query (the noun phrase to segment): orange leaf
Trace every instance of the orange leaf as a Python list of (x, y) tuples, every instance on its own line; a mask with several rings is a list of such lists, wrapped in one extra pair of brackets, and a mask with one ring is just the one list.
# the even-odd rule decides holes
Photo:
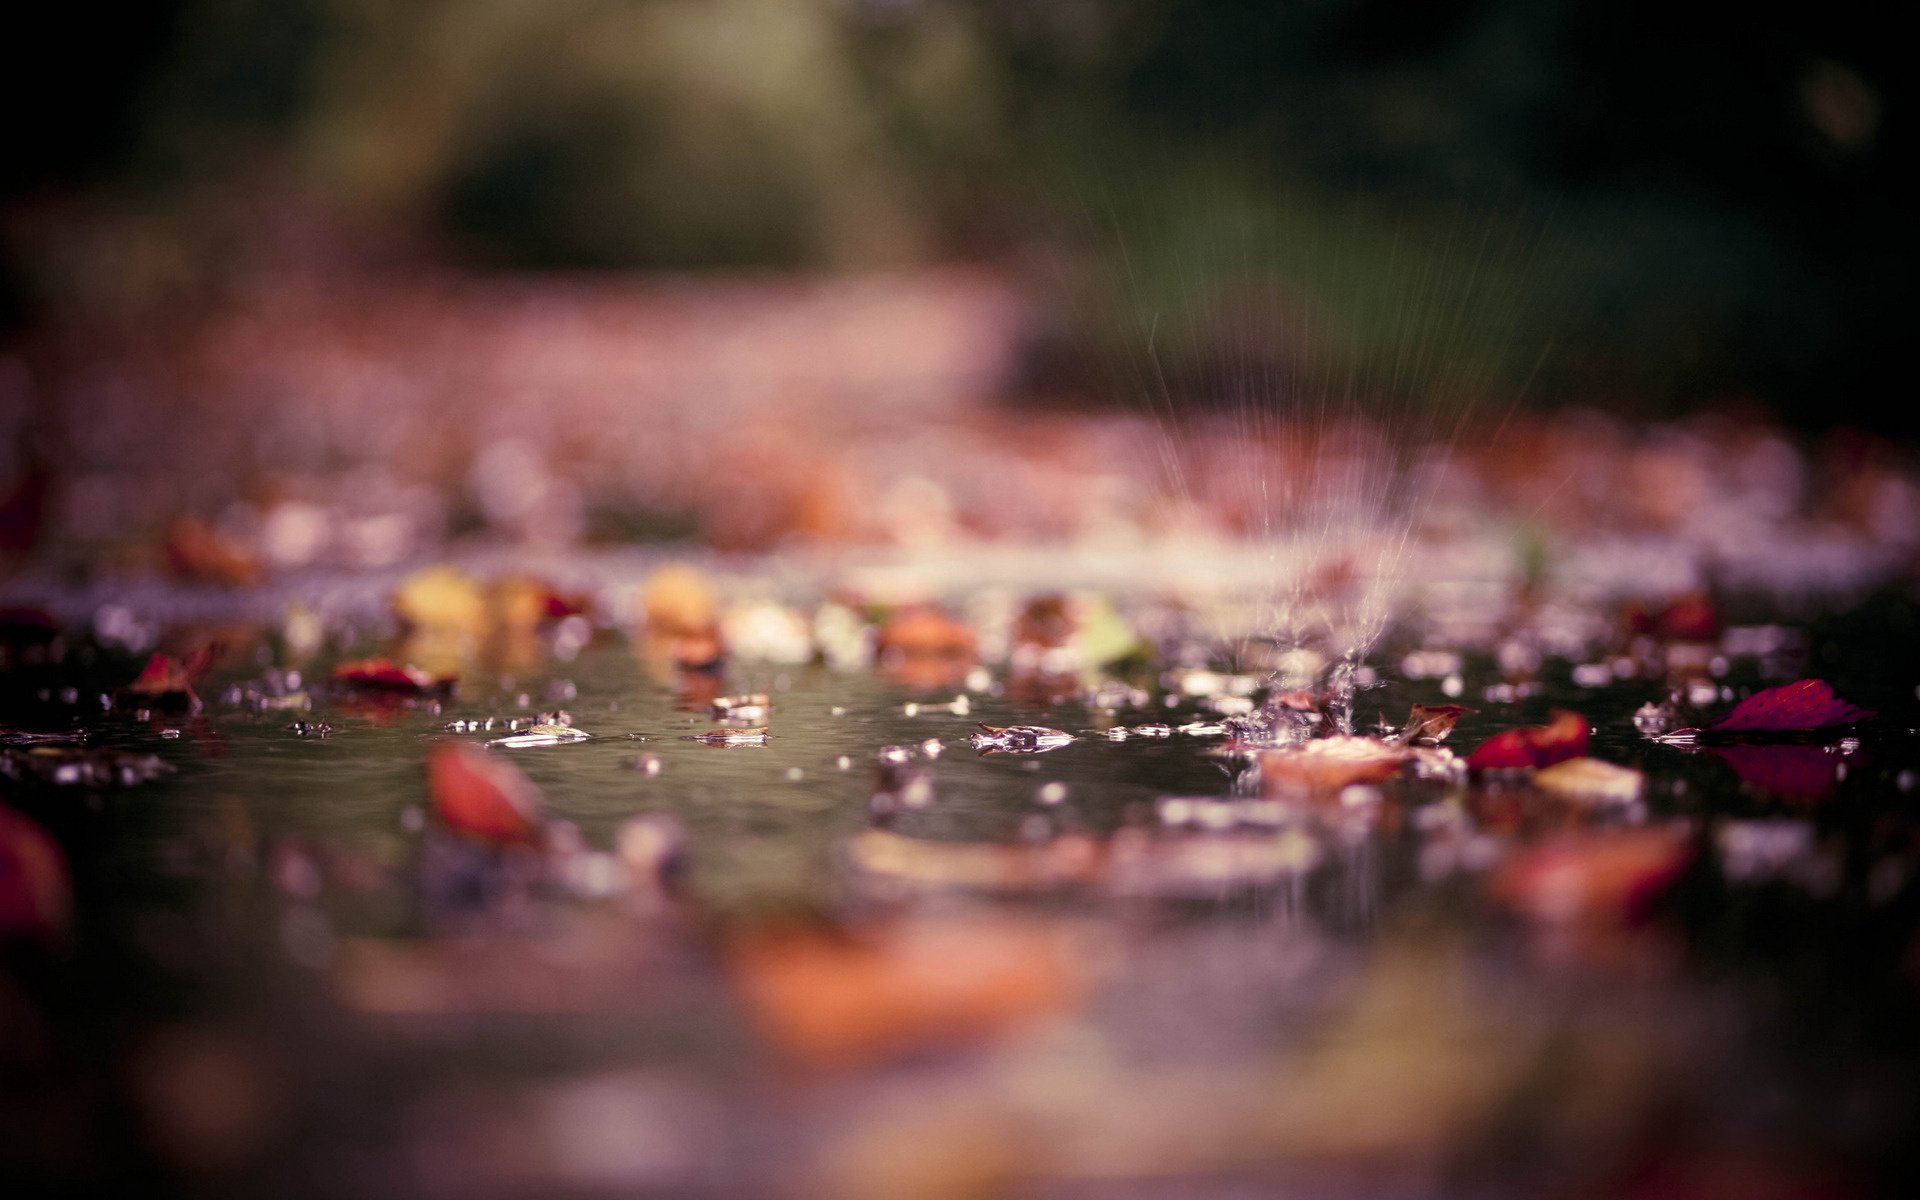
[(478, 747), (458, 742), (445, 742), (433, 749), (427, 761), (428, 787), (436, 815), (449, 828), (464, 835), (499, 844), (532, 843), (538, 841), (540, 798), (537, 788), (511, 763)]

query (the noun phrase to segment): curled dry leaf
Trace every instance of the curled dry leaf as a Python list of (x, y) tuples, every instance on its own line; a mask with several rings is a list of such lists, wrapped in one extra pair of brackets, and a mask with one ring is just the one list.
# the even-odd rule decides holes
[(1565, 710), (1556, 710), (1547, 724), (1504, 731), (1487, 740), (1467, 758), (1468, 769), (1475, 772), (1540, 768), (1587, 754), (1590, 743), (1590, 729), (1585, 719), (1578, 714)]
[(496, 844), (523, 844), (538, 841), (540, 824), (540, 797), (536, 786), (506, 759), (468, 743), (443, 742), (430, 752), (427, 763), (428, 788), (434, 812), (446, 827), (469, 837)]
[(1443, 741), (1448, 737), (1461, 717), (1477, 711), (1460, 705), (1431, 705), (1414, 704), (1411, 709), (1407, 724), (1395, 740), (1402, 744), (1423, 740)]
[(1701, 732), (1707, 734), (1754, 734), (1803, 732), (1839, 727), (1871, 719), (1876, 713), (1841, 700), (1824, 680), (1804, 679), (1756, 693), (1737, 704), (1731, 711), (1705, 727)]
[(71, 903), (69, 874), (63, 850), (39, 824), (8, 806), (0, 805), (0, 937), (58, 938), (64, 935), (70, 925)]

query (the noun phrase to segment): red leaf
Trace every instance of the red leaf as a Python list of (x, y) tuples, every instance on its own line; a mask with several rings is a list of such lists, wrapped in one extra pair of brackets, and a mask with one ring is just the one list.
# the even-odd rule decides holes
[(0, 936), (60, 937), (69, 926), (71, 904), (69, 876), (63, 852), (50, 835), (34, 821), (12, 809), (0, 805)]
[(332, 681), (365, 690), (394, 692), (418, 695), (447, 690), (453, 682), (450, 678), (439, 677), (411, 666), (402, 666), (387, 658), (371, 658), (339, 664), (331, 674)]
[(190, 690), (191, 681), (184, 666), (165, 653), (155, 652), (149, 659), (140, 673), (125, 689), (129, 692), (142, 695), (160, 695)]
[(1467, 760), (1469, 769), (1476, 772), (1491, 770), (1513, 770), (1529, 768), (1535, 766), (1535, 755), (1530, 736), (1530, 730), (1514, 729), (1497, 734), (1485, 742), (1472, 753)]
[(1590, 745), (1590, 728), (1586, 720), (1578, 714), (1565, 710), (1557, 710), (1552, 713), (1548, 724), (1530, 730), (1536, 754), (1535, 766), (1544, 767), (1569, 759), (1586, 755)]
[(1559, 762), (1587, 755), (1590, 743), (1590, 731), (1586, 720), (1578, 714), (1564, 710), (1555, 710), (1548, 724), (1505, 731), (1489, 739), (1473, 752), (1467, 760), (1469, 769), (1475, 772), (1547, 767)]
[(1685, 836), (1672, 829), (1644, 828), (1567, 836), (1546, 840), (1506, 861), (1488, 880), (1493, 895), (1535, 920), (1552, 924), (1579, 922), (1631, 926), (1643, 922), (1651, 913), (1653, 903), (1679, 879), (1691, 859), (1692, 847)]
[(1711, 599), (1704, 594), (1694, 593), (1677, 598), (1668, 605), (1659, 620), (1659, 631), (1669, 639), (1693, 642), (1714, 642), (1719, 636), (1722, 627), (1719, 614)]
[(1706, 727), (1707, 731), (1723, 733), (1744, 732), (1790, 732), (1820, 729), (1850, 724), (1872, 718), (1874, 713), (1839, 699), (1825, 681), (1807, 679), (1758, 692), (1742, 701), (1724, 716)]
[(1844, 760), (1818, 745), (1794, 744), (1737, 744), (1706, 747), (1707, 752), (1725, 761), (1742, 782), (1751, 784), (1780, 797), (1799, 800), (1818, 800), (1833, 790), (1838, 780), (1838, 768)]
[(448, 828), (471, 837), (500, 844), (532, 843), (538, 840), (540, 798), (537, 788), (515, 766), (496, 755), (466, 743), (448, 742), (433, 749), (427, 763), (428, 787), (436, 815)]

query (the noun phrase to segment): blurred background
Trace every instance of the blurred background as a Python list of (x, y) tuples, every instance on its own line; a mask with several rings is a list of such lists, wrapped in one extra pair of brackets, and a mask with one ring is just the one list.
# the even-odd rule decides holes
[[(1910, 434), (1912, 411), (1891, 406), (1908, 320), (1912, 185), (1896, 176), (1912, 135), (1886, 6), (1842, 1), (1763, 16), (1707, 4), (1516, 0), (1330, 0), (1257, 6), (1222, 0), (539, 0), (391, 4), (348, 0), (180, 0), (47, 10), (2, 52), (12, 127), (0, 178), (0, 417), (8, 427), (4, 534), (9, 547), (105, 545), (182, 511), (216, 522), (237, 495), (263, 513), (293, 492), (324, 506), (322, 476), (378, 465), (343, 489), (437, 532), (515, 524), (558, 537), (643, 536), (699, 529), (721, 542), (766, 543), (770, 531), (726, 526), (692, 474), (723, 468), (763, 479), (787, 469), (752, 447), (721, 467), (646, 446), (702, 446), (717, 429), (783, 444), (959, 411), (1260, 405), (1375, 408), (1423, 433), (1479, 412), (1590, 406), (1635, 419), (1695, 411), (1774, 412), (1804, 431), (1854, 423)], [(880, 498), (782, 495), (778, 503), (830, 536)], [(632, 440), (601, 462), (556, 442)], [(410, 487), (454, 497), (427, 512), (405, 498)]]

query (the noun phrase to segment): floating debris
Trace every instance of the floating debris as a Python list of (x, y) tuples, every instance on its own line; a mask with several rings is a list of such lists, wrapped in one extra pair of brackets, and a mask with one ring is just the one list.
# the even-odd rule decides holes
[(59, 786), (94, 786), (133, 787), (173, 773), (176, 768), (156, 755), (136, 753), (114, 749), (45, 744), (0, 750), (0, 776), (22, 781), (36, 780)]
[(1162, 723), (1149, 723), (1133, 726), (1130, 731), (1132, 736), (1154, 738), (1165, 738), (1170, 737), (1173, 731), (1169, 725)]
[(1217, 737), (1226, 736), (1235, 731), (1234, 727), (1224, 722), (1212, 722), (1195, 720), (1179, 727), (1178, 732), (1189, 737)]
[(1021, 725), (1002, 727), (980, 724), (980, 733), (971, 736), (972, 747), (984, 754), (1005, 753), (1045, 753), (1070, 744), (1074, 739), (1073, 735), (1060, 730), (1046, 727)]
[(1648, 702), (1636, 710), (1632, 717), (1633, 724), (1642, 735), (1651, 738), (1658, 738), (1672, 731), (1677, 721), (1673, 705)]
[(78, 745), (84, 742), (86, 735), (84, 731), (41, 733), (0, 727), (0, 746)]
[(698, 742), (706, 745), (727, 747), (764, 746), (769, 742), (769, 727), (761, 726), (739, 729), (724, 728), (711, 730), (701, 734), (686, 736), (682, 740)]
[(287, 726), (287, 730), (296, 736), (305, 737), (328, 737), (333, 731), (333, 726), (324, 722), (310, 722), (297, 720)]
[(905, 703), (902, 708), (903, 715), (913, 717), (926, 713), (947, 713), (955, 715), (969, 715), (971, 711), (971, 701), (966, 694), (958, 694), (952, 701), (944, 703), (933, 703), (911, 702)]
[(764, 723), (771, 710), (771, 701), (768, 693), (751, 693), (739, 695), (718, 697), (709, 703), (710, 714), (717, 719)]
[(588, 740), (590, 735), (586, 732), (561, 723), (538, 723), (521, 732), (490, 740), (487, 745), (513, 749), (544, 747)]
[(1143, 708), (1151, 702), (1151, 696), (1145, 690), (1133, 687), (1121, 681), (1109, 679), (1083, 692), (1083, 700), (1090, 709), (1116, 711), (1125, 708)]

